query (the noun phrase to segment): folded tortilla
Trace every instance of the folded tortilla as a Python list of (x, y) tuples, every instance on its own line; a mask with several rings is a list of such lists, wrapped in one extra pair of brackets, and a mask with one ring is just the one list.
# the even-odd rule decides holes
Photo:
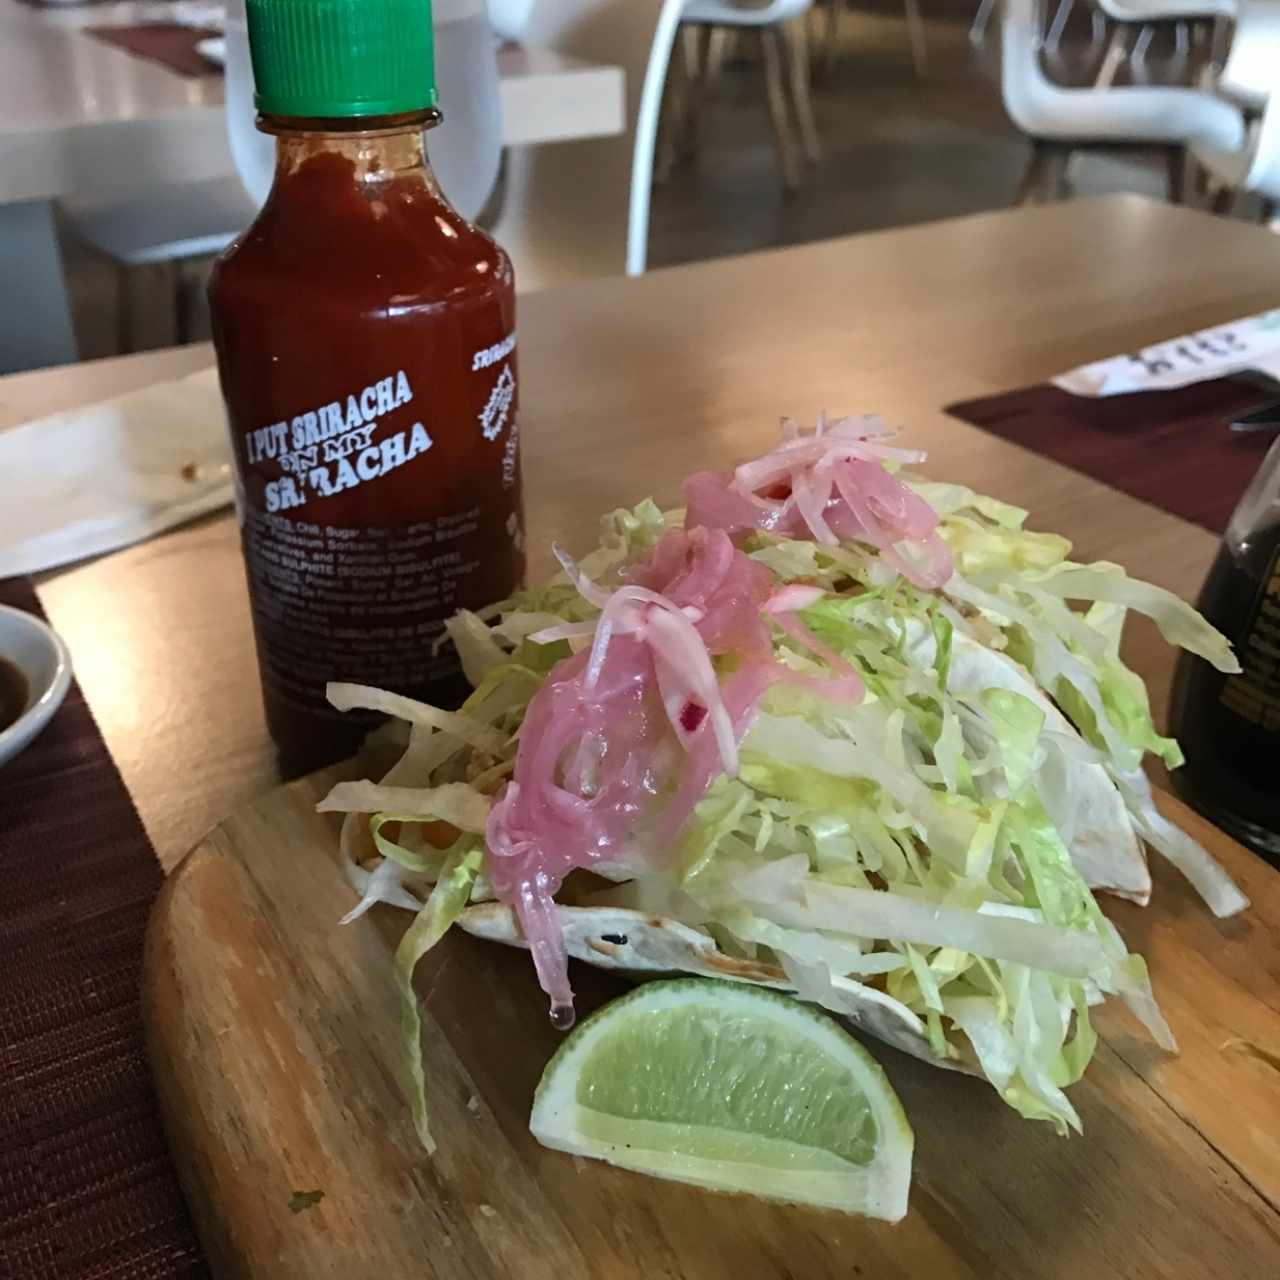
[[(557, 909), (568, 955), (600, 968), (621, 971), (640, 977), (672, 972), (744, 982), (804, 998), (782, 969), (775, 964), (732, 956), (720, 949), (710, 934), (670, 918), (615, 907), (577, 907), (558, 905)], [(854, 1026), (903, 1051), (933, 1064), (981, 1075), (976, 1060), (966, 1053), (956, 1058), (941, 1058), (933, 1049), (920, 1018), (899, 1001), (877, 989), (848, 978), (833, 975), (821, 999), (812, 999)], [(524, 948), (528, 947), (511, 907), (498, 902), (482, 902), (464, 909), (456, 923), (468, 933), (486, 940)]]

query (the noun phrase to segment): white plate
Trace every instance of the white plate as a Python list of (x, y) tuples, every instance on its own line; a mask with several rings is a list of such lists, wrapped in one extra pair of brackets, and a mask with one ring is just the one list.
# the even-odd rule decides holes
[(207, 61), (219, 67), (226, 67), (226, 37), (209, 37), (197, 41), (194, 47), (197, 53)]
[(71, 662), (65, 643), (45, 624), (27, 612), (0, 605), (0, 656), (16, 666), (25, 678), (28, 689), (26, 708), (18, 720), (0, 733), (0, 766), (27, 746), (46, 725), (63, 701), (71, 683)]

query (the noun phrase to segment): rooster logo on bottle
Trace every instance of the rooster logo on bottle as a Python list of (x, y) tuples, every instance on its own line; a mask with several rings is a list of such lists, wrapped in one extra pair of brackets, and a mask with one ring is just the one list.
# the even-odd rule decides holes
[(501, 372), (479, 417), (484, 438), (489, 441), (495, 440), (501, 433), (508, 421), (515, 391), (515, 379), (509, 363), (503, 365)]

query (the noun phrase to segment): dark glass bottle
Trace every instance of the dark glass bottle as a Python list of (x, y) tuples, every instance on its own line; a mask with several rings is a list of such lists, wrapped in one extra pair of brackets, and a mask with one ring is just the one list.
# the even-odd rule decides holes
[(1173, 781), (1183, 798), (1243, 843), (1280, 865), (1280, 477), (1280, 440), (1271, 449), (1233, 515), (1198, 602), (1199, 610), (1231, 640), (1242, 668), (1240, 674), (1225, 676), (1197, 657), (1183, 651), (1175, 674), (1170, 709), (1170, 727), (1187, 756), (1185, 767), (1173, 772)]

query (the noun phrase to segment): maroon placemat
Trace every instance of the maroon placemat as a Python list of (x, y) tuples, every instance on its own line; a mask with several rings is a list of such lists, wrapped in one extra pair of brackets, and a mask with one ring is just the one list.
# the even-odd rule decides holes
[[(145, 925), (163, 875), (139, 819), (78, 687), (74, 684), (60, 710), (35, 742), (0, 770), (0, 1276), (7, 1280), (156, 1280), (207, 1275), (168, 1153), (144, 1050), (139, 993)], [(40, 614), (30, 582), (18, 579), (0, 582), (0, 602)]]
[(177, 73), (189, 77), (220, 76), (224, 71), (200, 55), (195, 46), (200, 40), (224, 34), (216, 29), (188, 27), (172, 23), (145, 23), (134, 25), (107, 25), (85, 27), (84, 31), (104, 42), (118, 46), (136, 55), (158, 63)]
[(1227, 429), (1226, 418), (1253, 409), (1269, 397), (1246, 382), (1222, 379), (1166, 392), (1148, 392), (1097, 399), (1075, 396), (1046, 383), (947, 407), (945, 412), (1216, 533), (1222, 533), (1236, 503), (1275, 435), (1265, 432), (1239, 433)]
[(32, 8), (45, 9), (74, 9), (97, 6), (101, 4), (117, 2), (115, 0), (18, 0), (18, 2)]

